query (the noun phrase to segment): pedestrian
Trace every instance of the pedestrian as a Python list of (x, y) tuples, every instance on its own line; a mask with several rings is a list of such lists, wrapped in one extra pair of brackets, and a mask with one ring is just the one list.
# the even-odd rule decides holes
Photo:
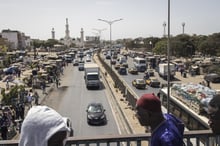
[(28, 112), (22, 124), (20, 137), (19, 142), (19, 146), (64, 146), (65, 144), (65, 139), (69, 136), (70, 128), (68, 128), (66, 123), (61, 115), (51, 108), (46, 106), (33, 106)]
[(28, 107), (30, 107), (28, 108), (32, 107), (33, 95), (32, 91), (31, 89), (27, 96)]
[(7, 78), (6, 83), (6, 90), (10, 89), (9, 88), (9, 80)]
[(58, 88), (60, 84), (59, 80), (60, 82), (60, 80), (57, 76), (55, 80), (56, 80), (56, 87)]
[(39, 96), (37, 92), (34, 93), (35, 105), (38, 105), (39, 103), (38, 104), (39, 100)]
[(3, 140), (7, 140), (8, 136), (8, 128), (10, 125), (10, 119), (9, 119), (7, 114), (4, 110), (3, 113), (3, 114), (0, 120), (1, 134), (1, 136)]
[(152, 135), (151, 134), (150, 146), (182, 146), (184, 145), (183, 138), (184, 126), (183, 122), (171, 114), (163, 114), (162, 112), (160, 99), (152, 93), (153, 94), (145, 94), (140, 97), (137, 101), (136, 106), (137, 117), (139, 121), (142, 126), (146, 126), (150, 128)]
[(209, 102), (208, 106), (209, 122), (210, 127), (214, 134), (220, 134), (220, 123), (219, 125), (220, 121), (220, 95), (218, 94), (216, 95), (214, 95), (212, 99)]
[(46, 94), (46, 83), (44, 79), (41, 84), (43, 84), (41, 86), (42, 90), (42, 94)]

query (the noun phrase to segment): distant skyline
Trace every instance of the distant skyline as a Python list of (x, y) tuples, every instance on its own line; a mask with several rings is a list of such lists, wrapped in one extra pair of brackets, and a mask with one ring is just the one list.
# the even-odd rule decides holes
[[(101, 39), (108, 40), (110, 39), (110, 25), (97, 19), (102, 19), (110, 21), (122, 18), (123, 20), (116, 22), (112, 24), (112, 40), (127, 38), (150, 37), (162, 37), (164, 34), (164, 30), (163, 23), (166, 22), (166, 34), (167, 32), (168, 4), (168, 0), (103, 0), (30, 0), (1, 0), (0, 11), (0, 32), (4, 29), (17, 30), (22, 32), (34, 39), (39, 39), (46, 40), (52, 38), (51, 32), (53, 27), (55, 31), (55, 38), (58, 39), (65, 37), (65, 32), (66, 18), (68, 18), (70, 34), (70, 37), (75, 38), (80, 38), (80, 32), (82, 27), (84, 31), (84, 36), (95, 36), (99, 32), (94, 29), (104, 29), (101, 34)], [(170, 0), (171, 4), (171, 16), (171, 25), (170, 33), (175, 36), (183, 32), (183, 28), (182, 24), (185, 23), (184, 30), (185, 34), (209, 35), (220, 32), (220, 8), (219, 10), (220, 0)]]

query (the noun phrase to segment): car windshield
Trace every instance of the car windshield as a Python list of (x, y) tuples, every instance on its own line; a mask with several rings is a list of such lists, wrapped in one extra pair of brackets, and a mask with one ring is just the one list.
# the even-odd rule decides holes
[(88, 75), (87, 78), (89, 80), (98, 80), (99, 78), (99, 76), (97, 75)]
[(90, 107), (89, 105), (88, 112), (94, 113), (98, 113), (102, 112), (102, 108), (101, 105), (91, 105)]
[(142, 84), (146, 83), (145, 82), (144, 80), (137, 80), (137, 83)]

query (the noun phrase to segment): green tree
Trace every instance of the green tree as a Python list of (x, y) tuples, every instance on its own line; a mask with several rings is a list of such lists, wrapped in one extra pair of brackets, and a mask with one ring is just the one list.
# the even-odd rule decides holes
[(165, 54), (166, 56), (167, 52), (167, 40), (163, 39), (164, 40), (161, 40), (156, 43), (154, 49), (153, 47), (153, 52), (156, 54), (160, 55), (164, 55)]

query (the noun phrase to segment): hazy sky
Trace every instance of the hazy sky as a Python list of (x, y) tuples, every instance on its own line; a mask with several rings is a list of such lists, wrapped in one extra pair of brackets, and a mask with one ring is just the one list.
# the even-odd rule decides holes
[[(164, 32), (163, 22), (167, 23), (168, 13), (168, 0), (0, 0), (0, 30), (6, 29), (17, 30), (23, 32), (32, 38), (37, 38), (45, 40), (51, 38), (51, 31), (53, 27), (55, 30), (55, 36), (57, 40), (65, 36), (65, 19), (68, 18), (69, 24), (70, 36), (74, 38), (79, 37), (81, 28), (84, 28), (84, 36), (95, 36), (98, 31), (93, 29), (107, 29), (101, 32), (101, 39), (109, 40), (110, 32), (110, 25), (96, 19), (102, 19), (110, 21), (122, 18), (124, 20), (112, 23), (112, 40), (123, 38), (127, 38), (148, 37), (152, 36), (157, 37), (162, 37)], [(209, 35), (215, 33), (220, 32), (220, 0), (170, 0), (171, 4), (171, 16), (171, 29), (170, 31), (172, 35), (176, 35), (182, 33), (182, 23), (185, 22), (185, 33), (192, 35), (192, 34), (203, 35)]]

